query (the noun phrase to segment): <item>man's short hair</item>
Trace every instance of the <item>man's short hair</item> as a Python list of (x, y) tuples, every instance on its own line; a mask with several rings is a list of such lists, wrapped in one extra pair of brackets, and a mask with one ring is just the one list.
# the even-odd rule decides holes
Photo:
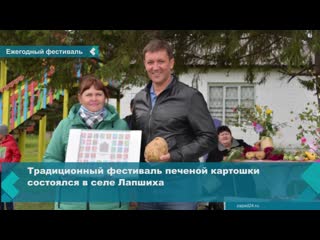
[(144, 47), (143, 52), (143, 59), (145, 59), (145, 54), (148, 52), (156, 52), (161, 50), (165, 50), (167, 53), (170, 59), (174, 58), (173, 51), (172, 47), (171, 46), (167, 41), (159, 39), (153, 39)]

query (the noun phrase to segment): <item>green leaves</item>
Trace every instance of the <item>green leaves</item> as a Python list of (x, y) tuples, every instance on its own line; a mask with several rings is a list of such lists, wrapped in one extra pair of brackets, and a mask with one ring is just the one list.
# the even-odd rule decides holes
[(246, 132), (246, 128), (249, 126), (253, 126), (254, 130), (261, 136), (266, 136), (270, 137), (275, 135), (279, 129), (279, 128), (288, 125), (285, 123), (276, 123), (278, 124), (273, 123), (273, 111), (267, 106), (261, 106), (257, 105), (253, 108), (246, 108), (242, 106), (237, 107), (235, 110), (240, 118), (241, 120), (241, 124), (236, 124), (236, 126), (241, 127), (242, 131)]
[[(218, 67), (228, 69), (246, 66), (245, 81), (252, 82), (256, 80), (257, 72), (264, 73), (257, 82), (261, 83), (265, 82), (270, 71), (278, 67), (283, 73), (293, 77), (312, 73), (314, 67), (310, 64), (313, 54), (320, 52), (320, 31), (314, 30), (293, 30), (289, 31), (283, 30), (0, 30), (0, 45), (98, 45), (100, 50), (100, 62), (98, 67), (88, 59), (82, 59), (82, 74), (95, 73), (106, 79), (115, 79), (121, 82), (121, 88), (123, 89), (132, 84), (141, 85), (145, 84), (146, 76), (144, 71), (142, 51), (146, 43), (152, 38), (161, 38), (169, 41), (174, 48), (175, 58), (175, 71), (177, 75), (187, 72), (192, 68), (196, 68), (200, 72), (206, 72), (214, 67)], [(43, 70), (42, 59), (8, 59), (9, 73), (9, 81), (21, 74), (31, 78), (39, 75)], [(73, 82), (74, 70), (74, 59), (45, 59), (48, 65), (52, 64), (63, 71), (55, 79), (54, 83), (69, 87), (69, 82)], [(299, 81), (311, 91), (320, 85), (318, 80), (312, 82), (301, 80)]]
[(242, 147), (237, 147), (232, 149), (231, 149), (229, 153), (225, 159), (224, 161), (228, 161), (226, 162), (238, 159), (243, 159), (243, 154), (242, 156), (244, 148)]
[(299, 131), (296, 136), (297, 140), (301, 140), (307, 136), (312, 136), (313, 139), (318, 146), (320, 143), (320, 120), (319, 107), (316, 102), (311, 102), (313, 103), (308, 102), (306, 107), (304, 111), (298, 114), (298, 118), (300, 119), (301, 123), (297, 128)]

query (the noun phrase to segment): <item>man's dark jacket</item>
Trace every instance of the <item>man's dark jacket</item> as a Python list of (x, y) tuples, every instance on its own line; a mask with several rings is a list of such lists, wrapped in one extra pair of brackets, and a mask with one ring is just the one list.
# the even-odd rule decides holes
[(207, 105), (201, 93), (197, 90), (186, 85), (186, 84), (179, 82), (177, 78), (173, 76), (173, 79), (166, 89), (158, 95), (154, 107), (152, 108), (150, 93), (151, 82), (142, 90), (138, 93), (134, 99), (133, 124), (133, 129), (142, 130), (141, 161), (144, 161), (144, 150), (146, 145), (156, 137), (162, 137), (167, 141), (172, 162), (197, 162), (199, 157), (207, 153), (217, 146), (217, 134), (210, 114), (208, 110)]

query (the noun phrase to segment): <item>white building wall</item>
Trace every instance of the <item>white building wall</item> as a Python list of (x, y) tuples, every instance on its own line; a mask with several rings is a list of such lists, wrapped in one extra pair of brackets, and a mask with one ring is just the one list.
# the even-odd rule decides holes
[(140, 87), (132, 86), (131, 85), (130, 90), (125, 90), (121, 93), (123, 93), (123, 97), (120, 102), (120, 118), (124, 118), (126, 116), (131, 114), (130, 107), (130, 102), (139, 91), (145, 87), (145, 86)]
[[(276, 72), (274, 72), (269, 75), (265, 84), (255, 86), (255, 98), (256, 104), (269, 106), (273, 110), (274, 122), (277, 123), (281, 123), (285, 122), (289, 125), (280, 130), (279, 134), (273, 138), (274, 142), (277, 147), (293, 148), (299, 146), (300, 144), (296, 139), (297, 127), (300, 123), (296, 121), (292, 122), (290, 121), (297, 115), (290, 114), (291, 111), (298, 113), (303, 111), (307, 102), (317, 101), (316, 97), (313, 92), (309, 91), (302, 87), (300, 83), (295, 78), (289, 83), (287, 83), (287, 78), (280, 80), (282, 75)], [(227, 72), (223, 70), (217, 70), (208, 73), (199, 75), (198, 89), (203, 95), (205, 100), (208, 102), (208, 87), (209, 83), (245, 83), (244, 79), (245, 71), (233, 71)], [(122, 118), (129, 114), (130, 114), (130, 100), (144, 87), (134, 87), (130, 90), (123, 91), (124, 96), (121, 100), (121, 108), (120, 117)], [(238, 128), (229, 126), (231, 129), (235, 138), (243, 138), (248, 144), (253, 144), (258, 140), (258, 136), (253, 130), (250, 130), (245, 133)], [(193, 72), (179, 76), (181, 81), (191, 86), (194, 75)]]

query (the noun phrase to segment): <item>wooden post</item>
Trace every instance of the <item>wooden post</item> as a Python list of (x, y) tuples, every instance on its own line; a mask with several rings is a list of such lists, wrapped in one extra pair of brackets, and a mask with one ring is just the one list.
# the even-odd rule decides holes
[(21, 97), (22, 89), (21, 91), (22, 86), (22, 82), (21, 81), (18, 85), (18, 95), (17, 104), (18, 104), (17, 108), (17, 112), (16, 117), (17, 115), (17, 125), (20, 125), (21, 121), (21, 115), (22, 99), (22, 95)]
[(39, 132), (38, 149), (38, 160), (40, 163), (44, 155), (46, 146), (46, 126), (47, 116), (43, 116), (39, 121)]
[[(1, 99), (2, 103), (2, 108), (0, 109), (1, 113), (1, 116), (0, 121), (4, 124), (8, 126), (9, 126), (9, 90), (4, 90), (4, 93), (3, 91)], [(1, 60), (0, 63), (0, 88), (3, 88), (7, 83), (7, 69), (6, 62), (5, 60)]]
[(6, 62), (5, 60), (1, 60), (0, 63), (0, 88), (4, 87), (7, 83), (7, 69)]
[(25, 154), (25, 150), (26, 134), (26, 130), (23, 130), (19, 135), (19, 137), (18, 144), (21, 155), (21, 159), (24, 160)]
[(9, 128), (9, 108), (10, 110), (9, 99), (10, 95), (9, 90), (4, 90), (2, 97), (3, 108), (2, 111), (2, 119), (1, 118), (0, 120), (2, 120), (2, 125), (3, 124), (7, 125)]
[(69, 96), (68, 91), (66, 88), (64, 91), (63, 109), (63, 119), (65, 119), (68, 115), (68, 104)]

